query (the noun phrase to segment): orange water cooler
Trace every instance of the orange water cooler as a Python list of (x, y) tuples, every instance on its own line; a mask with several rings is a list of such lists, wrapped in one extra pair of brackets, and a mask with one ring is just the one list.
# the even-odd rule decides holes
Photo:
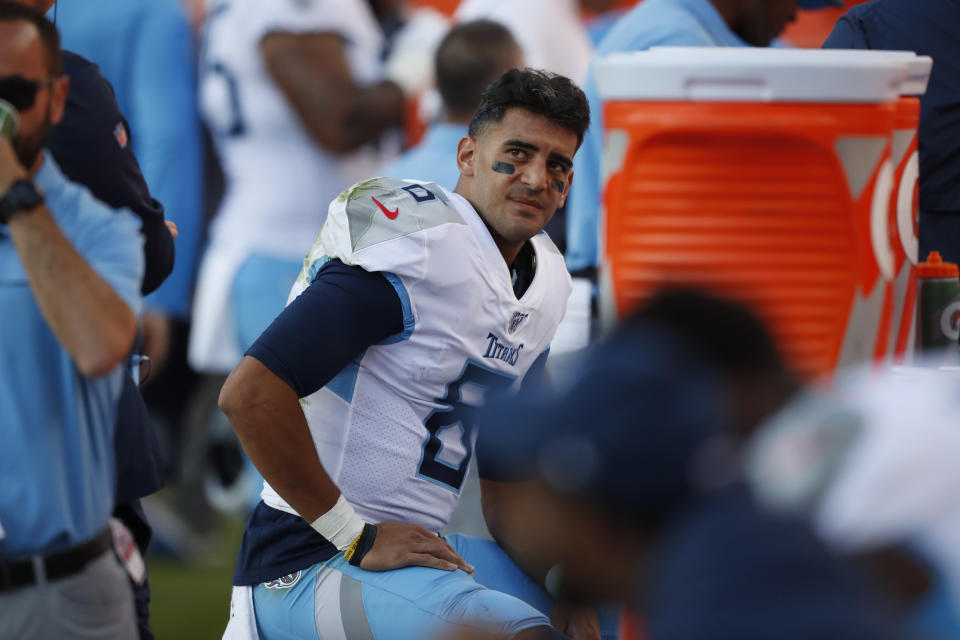
[(918, 199), (919, 177), (918, 132), (920, 117), (920, 95), (924, 95), (929, 79), (932, 61), (924, 56), (908, 62), (911, 74), (902, 89), (902, 96), (897, 105), (892, 147), (892, 159), (895, 167), (894, 188), (890, 211), (895, 268), (892, 297), (893, 303), (893, 321), (891, 327), (892, 350), (896, 364), (912, 362), (917, 334), (917, 266), (920, 260), (918, 235), (919, 213)]
[(663, 286), (697, 286), (746, 302), (764, 318), (794, 368), (808, 377), (827, 373), (839, 365), (889, 355), (893, 307), (889, 292), (897, 270), (890, 228), (890, 205), (894, 182), (891, 148), (900, 89), (908, 75), (908, 63), (889, 56), (826, 56), (819, 52), (714, 48), (706, 50), (668, 49), (617, 55), (598, 61), (595, 69), (598, 89), (604, 100), (605, 140), (601, 244), (600, 303), (605, 322), (617, 321)]

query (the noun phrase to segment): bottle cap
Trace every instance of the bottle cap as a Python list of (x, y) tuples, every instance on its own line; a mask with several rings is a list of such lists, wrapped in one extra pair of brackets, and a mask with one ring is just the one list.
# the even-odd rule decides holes
[(926, 261), (918, 264), (918, 276), (924, 278), (957, 278), (960, 274), (960, 269), (957, 264), (943, 261), (941, 254), (937, 251), (931, 251)]

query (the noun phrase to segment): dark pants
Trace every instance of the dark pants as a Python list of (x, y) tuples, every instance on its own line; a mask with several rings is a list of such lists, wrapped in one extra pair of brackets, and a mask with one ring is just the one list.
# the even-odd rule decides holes
[[(141, 554), (146, 557), (147, 551), (152, 535), (152, 530), (147, 520), (139, 499), (115, 506), (114, 514), (131, 532)], [(149, 580), (145, 579), (141, 586), (130, 580), (133, 590), (136, 619), (140, 640), (154, 640), (154, 635), (149, 624), (149, 611), (150, 593)]]
[[(141, 554), (145, 557), (153, 532), (140, 503), (140, 498), (153, 493), (163, 486), (162, 467), (158, 444), (142, 397), (131, 376), (124, 376), (124, 386), (118, 404), (118, 414), (114, 442), (117, 471), (117, 489), (114, 515), (130, 530)], [(141, 586), (131, 582), (133, 588), (137, 622), (141, 640), (153, 640), (154, 636), (149, 625), (149, 604), (150, 596), (149, 583), (145, 580)]]

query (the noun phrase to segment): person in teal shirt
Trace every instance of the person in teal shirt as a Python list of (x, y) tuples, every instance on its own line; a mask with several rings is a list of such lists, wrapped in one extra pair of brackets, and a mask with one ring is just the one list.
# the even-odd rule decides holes
[(19, 132), (10, 140), (0, 136), (0, 309), (6, 311), (0, 343), (0, 539), (0, 638), (128, 638), (136, 635), (132, 593), (125, 574), (113, 552), (108, 522), (114, 506), (116, 479), (113, 438), (123, 378), (131, 373), (122, 365), (134, 341), (144, 267), (143, 244), (138, 221), (128, 210), (113, 211), (92, 197), (86, 189), (68, 181), (44, 146), (52, 127), (62, 119), (69, 83), (63, 74), (57, 30), (42, 14), (12, 2), (0, 3), (0, 96), (19, 113)]

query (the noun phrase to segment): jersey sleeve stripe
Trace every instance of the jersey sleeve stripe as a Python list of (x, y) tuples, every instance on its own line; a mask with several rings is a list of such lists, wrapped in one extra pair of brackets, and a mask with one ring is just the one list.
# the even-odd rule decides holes
[(410, 297), (405, 286), (400, 278), (393, 273), (382, 271), (381, 274), (394, 288), (401, 303), (403, 315), (403, 330), (399, 333), (382, 340), (379, 344), (384, 345), (395, 344), (409, 339), (414, 331), (416, 323), (411, 301)]

